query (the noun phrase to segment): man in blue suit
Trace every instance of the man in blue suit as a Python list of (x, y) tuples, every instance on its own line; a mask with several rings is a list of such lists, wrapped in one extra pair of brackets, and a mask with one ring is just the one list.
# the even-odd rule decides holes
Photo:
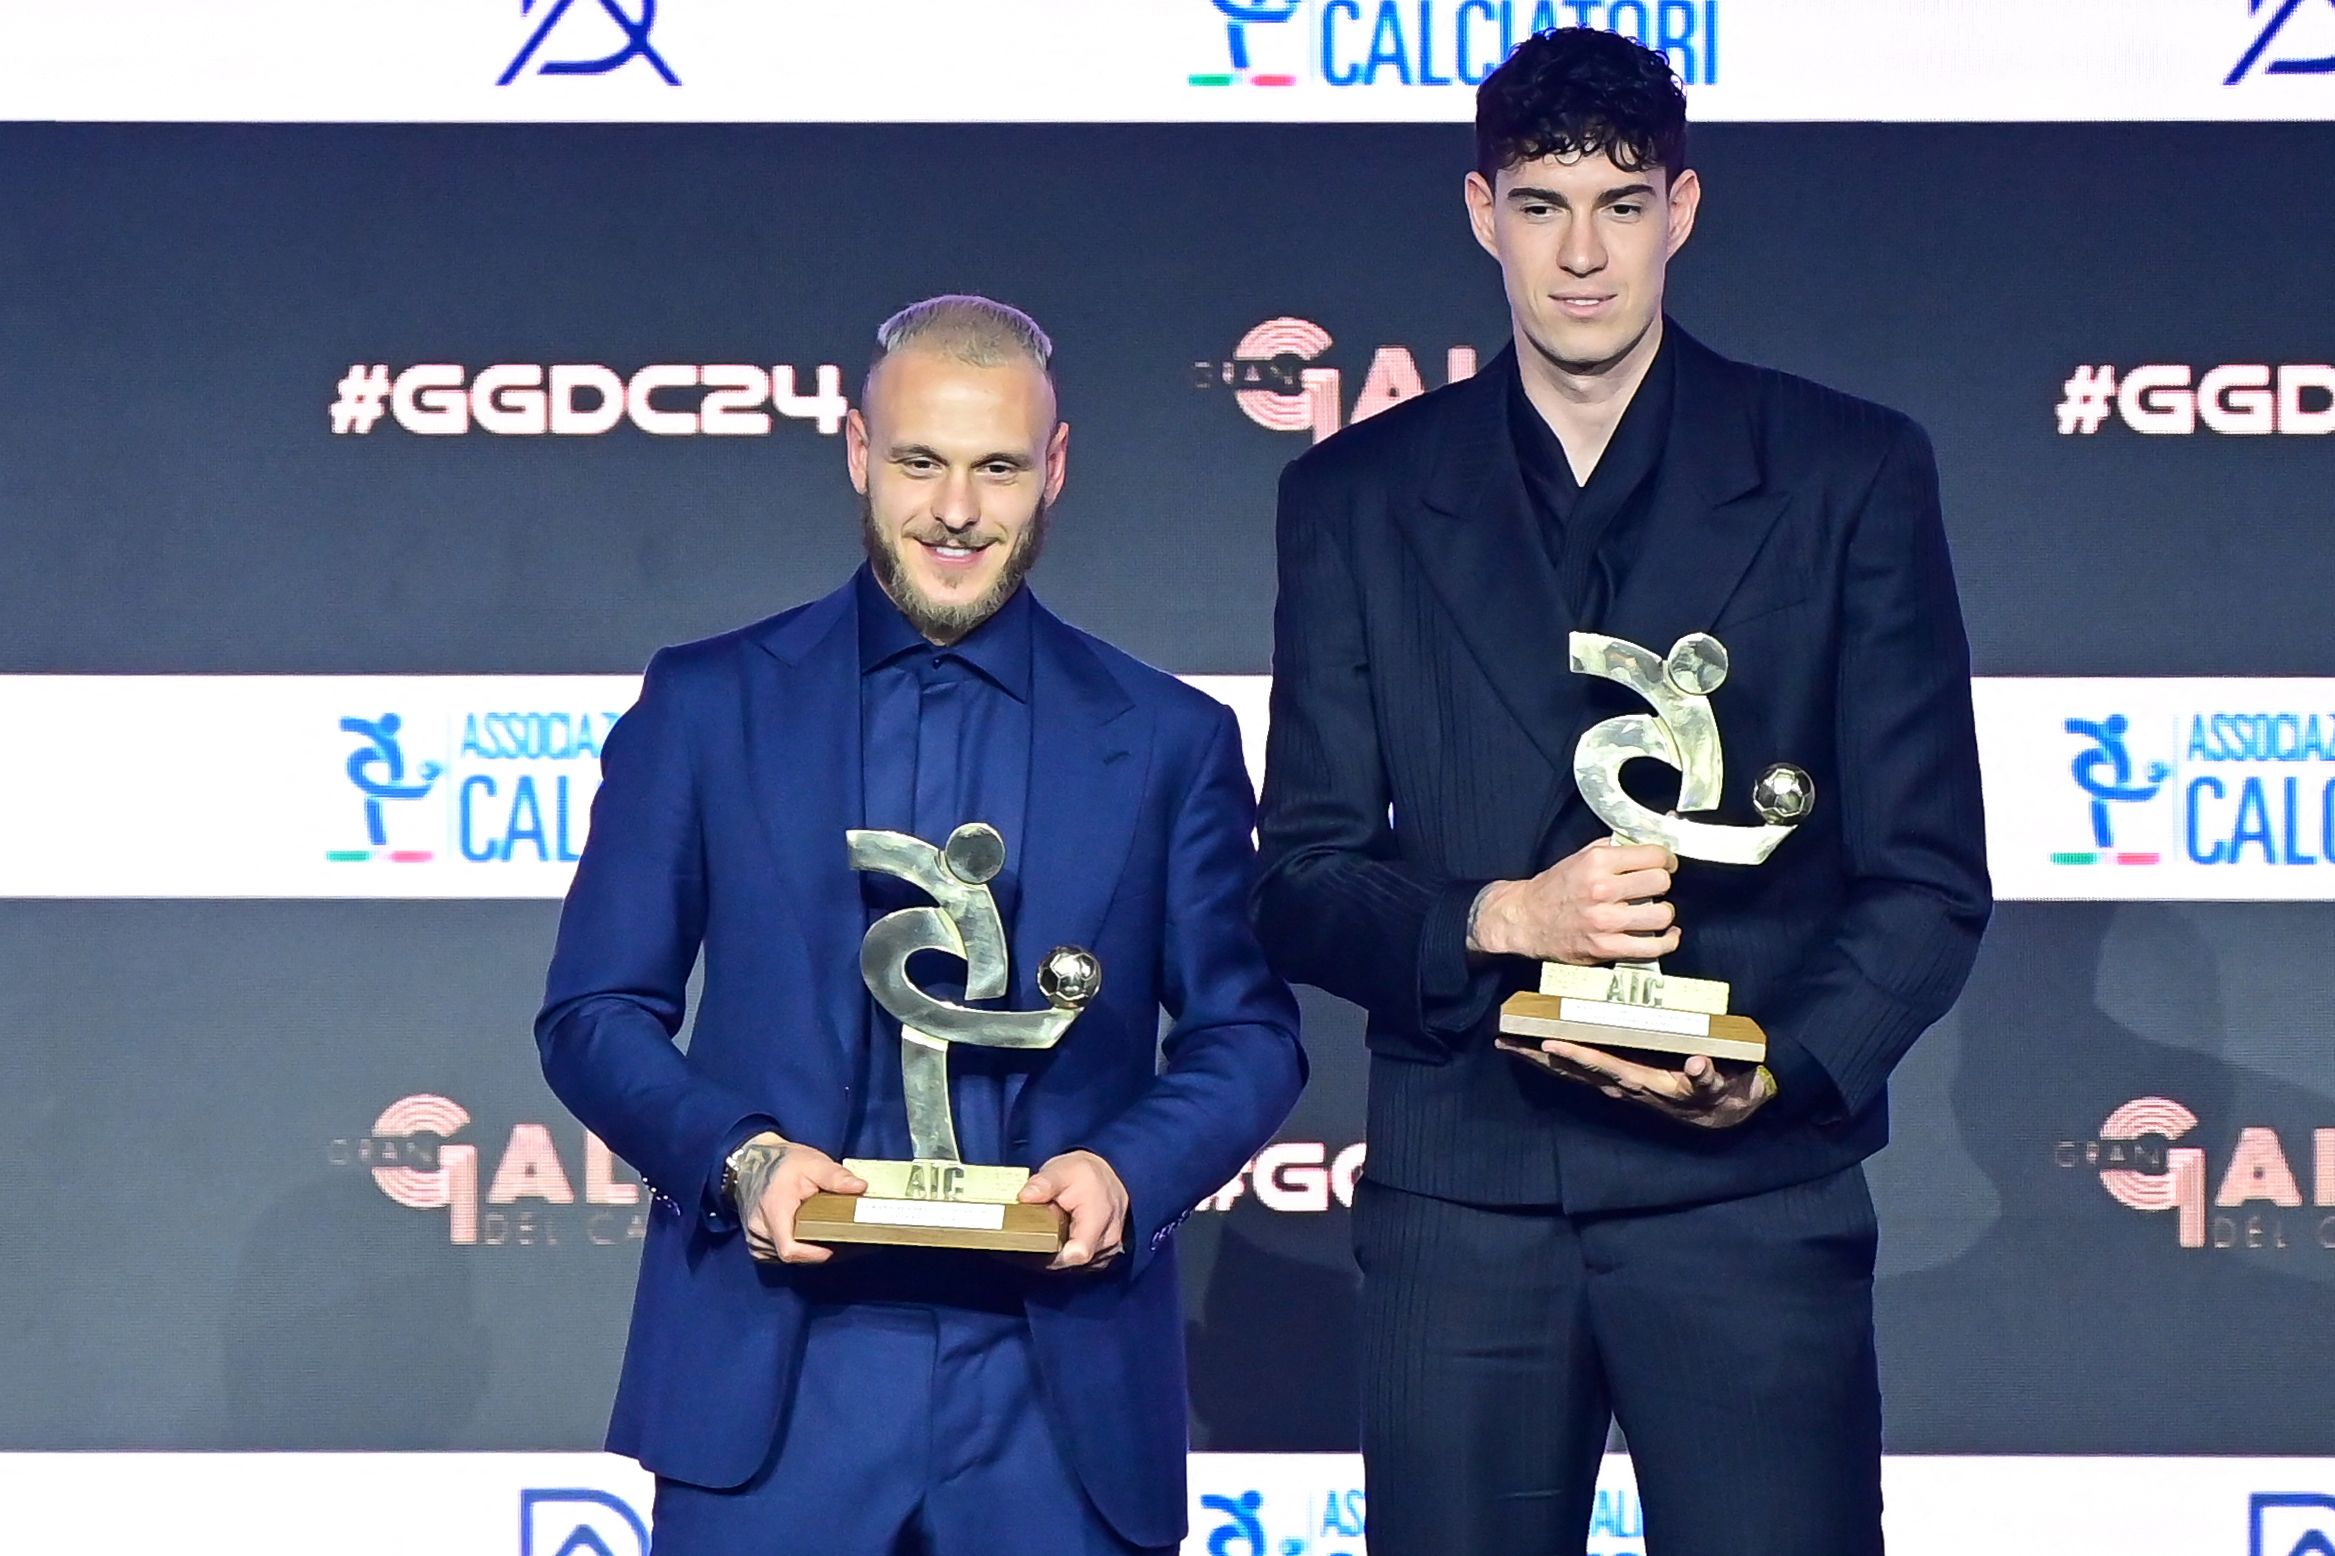
[[(638, 1169), (656, 1196), (608, 1445), (655, 1472), (658, 1553), (1125, 1552), (1172, 1548), (1185, 1532), (1185, 1384), (1173, 1229), (1271, 1136), (1304, 1082), (1293, 997), (1267, 966), (1242, 909), (1253, 879), (1252, 800), (1234, 718), (1217, 703), (1058, 620), (1023, 588), (1065, 476), (1068, 427), (1057, 420), (1046, 336), (1021, 313), (981, 298), (944, 296), (889, 320), (846, 438), (870, 562), (834, 594), (744, 629), (655, 655), (637, 703), (609, 736), (590, 839), (566, 904), (536, 1033), (548, 1082), (574, 1114)], [(1067, 1216), (1066, 1246), (1044, 1271), (954, 1249), (822, 1249), (794, 1236), (796, 1211), (812, 1193), (863, 1190), (841, 1159), (909, 1157), (897, 1024), (864, 989), (858, 950), (872, 921), (913, 901), (900, 881), (852, 871), (845, 831), (888, 828), (937, 843), (975, 819), (1003, 833), (1009, 859), (991, 886), (1006, 923), (1014, 985), (1002, 1008), (1044, 1008), (1033, 977), (1049, 947), (1091, 946), (1106, 971), (1101, 991), (1053, 1050), (954, 1049), (950, 1093), (963, 1159), (1034, 1168), (1024, 1199), (1055, 1203)], [(705, 981), (688, 1053), (676, 1049), (689, 975), (703, 950)], [(924, 963), (915, 972), (931, 994), (962, 996)]]

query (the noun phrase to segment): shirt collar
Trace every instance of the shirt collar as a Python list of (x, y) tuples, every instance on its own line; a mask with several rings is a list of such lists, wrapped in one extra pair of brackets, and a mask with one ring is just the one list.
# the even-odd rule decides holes
[(876, 580), (870, 567), (863, 564), (856, 574), (860, 670), (862, 674), (921, 653), (936, 658), (955, 658), (1018, 700), (1026, 702), (1030, 696), (1033, 604), (1026, 584), (1015, 591), (995, 614), (955, 643), (943, 647), (930, 643), (909, 621)]
[[(1632, 489), (1660, 462), (1674, 401), (1674, 331), (1666, 323), (1661, 341), (1645, 375), (1625, 407), (1589, 480), (1588, 487)], [(1521, 353), (1512, 354), (1510, 373), (1511, 426), (1526, 472), (1560, 483), (1567, 491), (1582, 491), (1560, 439), (1532, 403), (1522, 383)]]

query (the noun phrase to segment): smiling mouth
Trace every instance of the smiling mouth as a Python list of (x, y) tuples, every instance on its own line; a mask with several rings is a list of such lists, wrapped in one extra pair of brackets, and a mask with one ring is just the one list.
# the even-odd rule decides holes
[(945, 564), (962, 565), (970, 562), (995, 542), (984, 540), (972, 542), (936, 541), (918, 538), (917, 542), (934, 558)]

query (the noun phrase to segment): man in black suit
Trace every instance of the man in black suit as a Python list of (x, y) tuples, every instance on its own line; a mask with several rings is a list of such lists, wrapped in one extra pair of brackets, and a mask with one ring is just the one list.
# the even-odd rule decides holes
[[(1822, 1556), (1880, 1551), (1880, 1415), (1871, 1319), (1875, 1224), (1860, 1162), (1885, 1142), (1887, 1074), (1960, 990), (1990, 909), (1966, 644), (1926, 436), (1904, 415), (1711, 352), (1661, 315), (1664, 268), (1692, 231), (1700, 187), (1684, 161), (1685, 101), (1663, 57), (1601, 30), (1561, 29), (1531, 37), (1481, 86), (1468, 214), (1504, 277), (1515, 343), (1479, 376), (1376, 416), (1298, 459), (1282, 481), (1272, 715), (1254, 915), (1279, 968), (1368, 1010), (1370, 1163), (1353, 1211), (1364, 1284), (1362, 1370), (1373, 1555), (1580, 1551), (1610, 1419), (1627, 1434), (1655, 1556)], [(1567, 670), (1572, 629), (1595, 630), (1663, 651), (1692, 631), (1718, 636), (1734, 667), (1712, 701), (1732, 781), (1717, 820), (1749, 822), (1748, 775), (1787, 760), (1814, 776), (1816, 810), (1761, 868), (1678, 864), (1661, 846), (1613, 846), (1571, 776), (1575, 738), (1603, 717), (1646, 710), (1619, 686)], [(1724, 979), (1769, 1035), (1765, 1066), (1500, 1041), (1497, 1006), (1548, 961), (1590, 964), (1651, 957), (1669, 972)], [(1676, 801), (1676, 772), (1644, 760), (1627, 770), (1635, 796), (1658, 812)]]

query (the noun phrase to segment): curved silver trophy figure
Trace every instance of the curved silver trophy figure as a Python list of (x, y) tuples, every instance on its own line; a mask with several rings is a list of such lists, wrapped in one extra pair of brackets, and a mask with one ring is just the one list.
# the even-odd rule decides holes
[(861, 947), (861, 975), (876, 1001), (900, 1022), (903, 1087), (913, 1161), (846, 1160), (843, 1165), (869, 1184), (864, 1196), (815, 1195), (798, 1212), (798, 1234), (807, 1240), (906, 1243), (1054, 1253), (1063, 1240), (1064, 1217), (1054, 1206), (1018, 1203), (1028, 1168), (963, 1163), (957, 1146), (948, 1087), (948, 1051), (954, 1045), (1041, 1050), (1055, 1045), (1100, 989), (1100, 961), (1084, 948), (1058, 947), (1046, 955), (1037, 979), (1049, 1008), (1031, 1011), (985, 1011), (931, 996), (908, 977), (908, 960), (921, 951), (940, 951), (964, 960), (967, 1000), (999, 998), (1007, 991), (1010, 966), (1004, 927), (989, 885), (1005, 865), (1005, 843), (996, 828), (977, 822), (959, 827), (941, 847), (899, 832), (854, 829), (845, 834), (854, 869), (891, 874), (924, 890), (935, 904), (891, 912), (869, 928)]
[[(1751, 794), (1759, 826), (1729, 825), (1655, 813), (1629, 796), (1619, 783), (1622, 766), (1638, 757), (1662, 761), (1680, 772), (1677, 812), (1715, 809), (1723, 793), (1724, 759), (1709, 697), (1727, 678), (1730, 657), (1718, 639), (1700, 632), (1681, 637), (1664, 656), (1622, 639), (1576, 631), (1569, 638), (1570, 668), (1629, 687), (1654, 711), (1606, 719), (1585, 731), (1575, 747), (1573, 772), (1584, 801), (1612, 830), (1616, 844), (1664, 844), (1679, 857), (1750, 866), (1763, 862), (1812, 810), (1815, 786), (1805, 770), (1777, 763), (1762, 773)], [(1729, 986), (1725, 981), (1666, 975), (1650, 960), (1586, 966), (1544, 962), (1539, 992), (1513, 995), (1502, 1007), (1500, 1031), (1511, 1035), (1758, 1062), (1765, 1058), (1765, 1032), (1749, 1017), (1728, 1014)]]

